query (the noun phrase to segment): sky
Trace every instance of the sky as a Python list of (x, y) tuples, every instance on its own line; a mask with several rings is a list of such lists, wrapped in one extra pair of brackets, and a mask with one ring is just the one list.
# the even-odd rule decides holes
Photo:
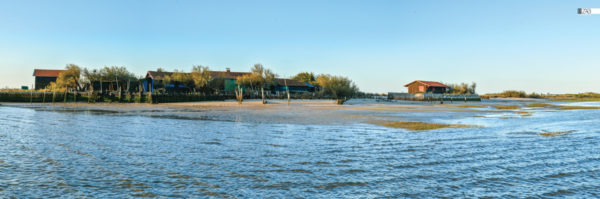
[(362, 91), (382, 93), (389, 92), (406, 92), (405, 84), (415, 80), (425, 80), (449, 83), (476, 82), (478, 93), (492, 93), (507, 90), (522, 90), (527, 92), (556, 93), (600, 92), (600, 15), (577, 15), (577, 8), (600, 8), (599, 1), (540, 1), (508, 0), (504, 1), (358, 0), (284, 0), (258, 0), (160, 1), (144, 0), (28, 1), (0, 0), (0, 88), (14, 88), (34, 83), (33, 68), (62, 69), (69, 63), (92, 69), (107, 66), (124, 66), (141, 77), (149, 70), (159, 68), (190, 71), (193, 65), (204, 65), (213, 70), (249, 71), (253, 64), (260, 63), (282, 77), (289, 77), (304, 71), (345, 76), (353, 80)]

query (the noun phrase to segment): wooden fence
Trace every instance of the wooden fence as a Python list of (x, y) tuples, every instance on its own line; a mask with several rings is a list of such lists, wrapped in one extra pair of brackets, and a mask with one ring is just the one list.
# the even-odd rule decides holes
[[(0, 91), (0, 102), (49, 103), (74, 102), (103, 103), (157, 103), (180, 102), (209, 101), (219, 101), (231, 99), (236, 99), (234, 92), (222, 92), (213, 94), (195, 93), (128, 93), (108, 92), (104, 93), (88, 92), (52, 92), (30, 91)], [(334, 99), (333, 97), (316, 95), (315, 93), (306, 92), (304, 93), (290, 93), (290, 99)], [(275, 93), (265, 92), (265, 99), (287, 99), (287, 94), (283, 93)], [(257, 92), (244, 92), (244, 99), (262, 99), (261, 94)]]

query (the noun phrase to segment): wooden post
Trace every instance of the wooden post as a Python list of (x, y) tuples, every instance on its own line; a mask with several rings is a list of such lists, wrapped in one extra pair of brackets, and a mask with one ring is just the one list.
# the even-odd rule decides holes
[(285, 78), (284, 81), (284, 82), (286, 89), (287, 96), (288, 100), (288, 105), (290, 105), (290, 101), (291, 101), (289, 89), (287, 85), (287, 82)]
[(264, 104), (266, 104), (264, 93), (264, 89), (265, 88), (261, 87), (262, 102)]
[(243, 98), (243, 91), (240, 85), (238, 85), (238, 87), (236, 91), (235, 90), (236, 96), (236, 98), (239, 104), (242, 104)]

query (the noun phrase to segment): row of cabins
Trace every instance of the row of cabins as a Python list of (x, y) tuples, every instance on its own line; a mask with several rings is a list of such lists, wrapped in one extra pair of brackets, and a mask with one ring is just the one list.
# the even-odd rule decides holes
[[(173, 72), (155, 71), (148, 71), (144, 79), (142, 81), (142, 92), (153, 92), (161, 89), (171, 91), (176, 91), (189, 90), (183, 85), (177, 85), (168, 83), (164, 81), (165, 77), (173, 74)], [(287, 88), (291, 93), (308, 92), (314, 92), (316, 87), (306, 82), (302, 82), (291, 79), (275, 78), (274, 83), (271, 87), (266, 89), (275, 92), (284, 92)], [(244, 72), (231, 72), (229, 68), (224, 71), (210, 71), (211, 81), (221, 81), (218, 88), (214, 88), (221, 91), (233, 91), (237, 88), (236, 79), (241, 76), (245, 75), (249, 75), (252, 73)], [(47, 87), (51, 82), (55, 82), (60, 74), (66, 70), (35, 69), (33, 75), (35, 78), (35, 89), (42, 89)], [(95, 89), (99, 89), (102, 83), (103, 90), (109, 88), (110, 82), (108, 81), (104, 81), (102, 82), (97, 82), (93, 83)]]

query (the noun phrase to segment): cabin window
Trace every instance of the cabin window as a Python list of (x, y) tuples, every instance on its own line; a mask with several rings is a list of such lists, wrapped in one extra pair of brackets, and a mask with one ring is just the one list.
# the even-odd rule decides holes
[(424, 92), (425, 90), (424, 91), (424, 86), (419, 86), (419, 92)]

